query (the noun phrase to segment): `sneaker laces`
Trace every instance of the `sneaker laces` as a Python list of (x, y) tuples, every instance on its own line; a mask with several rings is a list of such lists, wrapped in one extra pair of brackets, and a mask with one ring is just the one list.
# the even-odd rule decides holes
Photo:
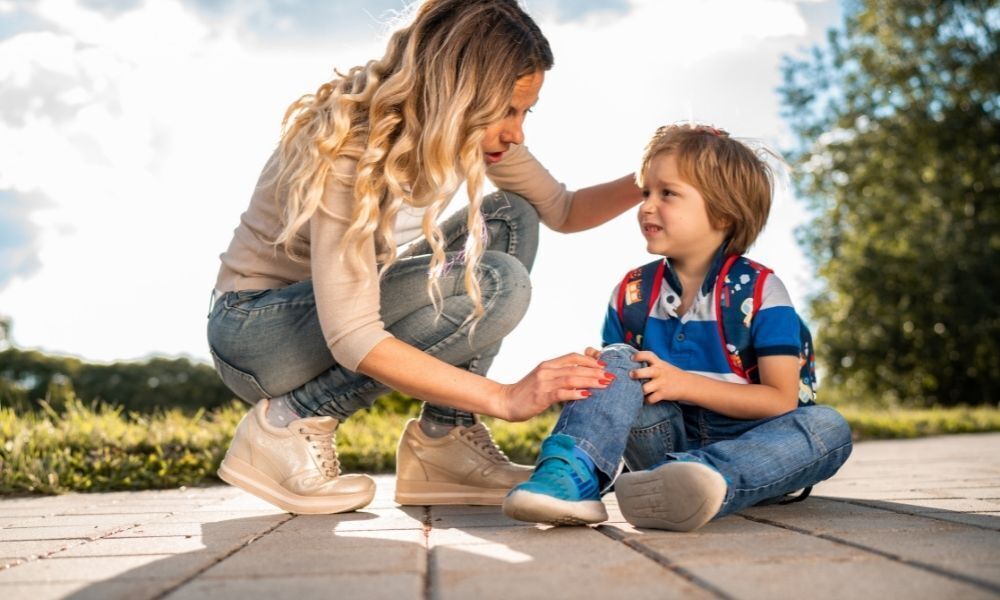
[(319, 460), (320, 467), (328, 478), (334, 478), (339, 476), (340, 472), (340, 464), (338, 455), (336, 449), (336, 431), (324, 432), (318, 432), (310, 430), (306, 428), (300, 428), (299, 433), (305, 435), (305, 439), (317, 453), (315, 456)]
[(509, 459), (492, 438), (489, 429), (482, 423), (477, 423), (476, 425), (465, 428), (464, 434), (471, 443), (476, 447), (486, 452), (490, 458), (498, 462), (510, 463)]

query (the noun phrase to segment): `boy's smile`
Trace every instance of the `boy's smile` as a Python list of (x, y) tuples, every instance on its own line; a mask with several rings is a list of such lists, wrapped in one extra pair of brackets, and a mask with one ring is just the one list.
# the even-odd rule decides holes
[(725, 240), (727, 232), (715, 226), (710, 222), (702, 195), (697, 189), (681, 178), (675, 156), (668, 152), (653, 157), (644, 178), (645, 185), (642, 191), (644, 200), (639, 209), (638, 218), (643, 235), (647, 242), (647, 251), (682, 262), (692, 259), (697, 262), (710, 258)]

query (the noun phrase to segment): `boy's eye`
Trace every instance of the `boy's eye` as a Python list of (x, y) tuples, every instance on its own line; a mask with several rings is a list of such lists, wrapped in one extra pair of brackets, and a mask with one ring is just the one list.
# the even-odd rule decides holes
[(650, 191), (647, 189), (642, 189), (641, 192), (641, 196), (644, 198), (648, 198), (650, 194)]
[(667, 197), (675, 195), (673, 191), (668, 189), (663, 189), (661, 193), (662, 198), (663, 197)]

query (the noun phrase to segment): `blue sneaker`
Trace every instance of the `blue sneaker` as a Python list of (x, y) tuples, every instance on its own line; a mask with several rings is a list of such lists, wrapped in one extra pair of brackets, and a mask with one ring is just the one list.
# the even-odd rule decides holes
[(549, 437), (543, 442), (540, 455), (534, 472), (529, 480), (512, 488), (503, 502), (503, 513), (511, 518), (522, 521), (560, 525), (580, 525), (604, 522), (608, 517), (605, 507), (600, 498), (600, 489), (597, 474), (586, 464), (590, 460), (576, 446), (572, 438), (566, 435), (558, 434)]

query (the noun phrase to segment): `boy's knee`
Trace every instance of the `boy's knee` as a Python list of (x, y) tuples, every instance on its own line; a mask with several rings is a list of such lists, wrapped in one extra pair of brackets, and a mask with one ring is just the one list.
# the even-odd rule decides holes
[(831, 407), (820, 405), (811, 405), (800, 408), (797, 412), (801, 413), (802, 417), (806, 422), (806, 428), (815, 436), (819, 437), (829, 450), (852, 445), (852, 439), (850, 427), (845, 418), (837, 411)]
[(639, 351), (632, 346), (624, 343), (613, 343), (602, 348), (600, 354), (602, 360), (626, 360), (633, 361), (633, 356)]
[(623, 343), (616, 343), (604, 347), (600, 353), (600, 360), (606, 363), (609, 371), (618, 370), (631, 370), (643, 366), (634, 360), (634, 356), (637, 351), (634, 347)]

